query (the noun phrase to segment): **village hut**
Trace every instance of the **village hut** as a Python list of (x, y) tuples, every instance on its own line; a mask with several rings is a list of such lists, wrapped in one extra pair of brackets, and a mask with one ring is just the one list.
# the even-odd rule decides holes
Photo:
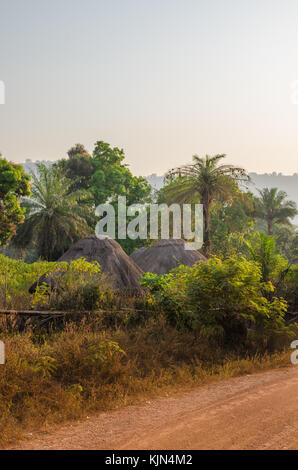
[[(58, 262), (70, 262), (84, 257), (88, 262), (92, 262), (96, 261), (100, 264), (102, 272), (110, 278), (113, 285), (117, 289), (136, 294), (142, 291), (139, 281), (143, 273), (142, 271), (124, 251), (116, 241), (106, 236), (98, 237), (94, 235), (89, 236), (80, 240), (68, 249), (58, 260)], [(48, 276), (44, 275), (35, 283), (30, 287), (29, 292), (34, 293), (38, 285), (44, 282), (53, 287), (55, 284), (55, 273)]]
[(169, 239), (167, 240), (161, 240), (146, 248), (141, 248), (132, 253), (130, 257), (144, 272), (149, 272), (161, 275), (168, 273), (174, 268), (180, 265), (192, 266), (195, 263), (199, 261), (208, 261), (198, 250), (185, 250), (185, 241), (181, 239)]

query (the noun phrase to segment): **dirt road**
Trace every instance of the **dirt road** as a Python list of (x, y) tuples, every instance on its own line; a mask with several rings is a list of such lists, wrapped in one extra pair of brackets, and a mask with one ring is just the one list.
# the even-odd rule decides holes
[(81, 422), (63, 427), (51, 433), (39, 433), (15, 448), (29, 449), (150, 449), (166, 450), (171, 449), (183, 450), (206, 449), (298, 449), (298, 366), (292, 368), (230, 379), (215, 384), (203, 386), (183, 395), (158, 399), (141, 406), (135, 406), (119, 411), (104, 413)]

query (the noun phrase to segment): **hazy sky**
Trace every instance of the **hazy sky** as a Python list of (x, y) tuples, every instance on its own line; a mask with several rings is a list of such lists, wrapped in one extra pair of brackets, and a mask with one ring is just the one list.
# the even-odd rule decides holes
[(203, 154), (226, 153), (230, 162), (243, 166), (249, 171), (264, 172), (280, 171), (286, 173), (298, 172), (298, 105), (293, 101), (291, 85), (296, 80), (298, 102), (298, 0), (0, 0), (0, 79), (6, 84), (6, 105), (0, 105), (0, 151), (6, 158), (23, 162), (25, 158), (54, 160), (64, 156), (69, 147), (78, 142), (82, 143), (91, 151), (96, 140), (104, 140), (125, 149), (128, 163), (135, 174), (163, 173), (168, 169), (191, 160), (193, 153)]

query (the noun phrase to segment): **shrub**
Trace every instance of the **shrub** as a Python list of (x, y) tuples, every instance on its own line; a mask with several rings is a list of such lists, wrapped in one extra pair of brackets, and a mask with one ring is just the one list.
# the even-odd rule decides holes
[(60, 264), (65, 265), (59, 268), (60, 272), (55, 277), (55, 286), (53, 290), (48, 289), (48, 307), (52, 309), (69, 311), (74, 310), (86, 310), (90, 311), (108, 307), (113, 304), (114, 292), (111, 284), (106, 276), (101, 273), (100, 265), (96, 262), (90, 263), (83, 258), (69, 262)]
[(289, 261), (277, 252), (275, 238), (264, 233), (254, 232), (250, 237), (249, 241), (245, 242), (248, 258), (256, 262), (260, 266), (262, 277), (262, 281), (267, 282), (270, 280), (273, 282), (278, 280), (282, 274), (287, 269)]
[(40, 261), (30, 264), (25, 263), (24, 261), (11, 259), (0, 254), (0, 308), (16, 310), (18, 309), (29, 310), (34, 302), (34, 298), (28, 291), (30, 286), (44, 274), (53, 272), (57, 269), (58, 263), (52, 262)]
[(194, 329), (200, 336), (234, 348), (244, 345), (247, 340), (257, 341), (258, 346), (275, 348), (281, 339), (285, 339), (292, 331), (285, 326), (284, 316), (287, 309), (287, 304), (283, 299), (274, 297), (269, 301), (265, 294), (273, 294), (274, 288), (270, 282), (262, 282), (262, 273), (258, 264), (243, 258), (231, 258), (224, 261), (216, 258), (212, 258), (206, 263), (199, 262), (192, 267), (180, 266), (167, 275), (161, 276), (145, 274), (141, 283), (149, 289), (152, 304), (155, 309), (161, 309), (165, 314), (171, 323), (179, 328)]
[[(35, 307), (39, 309), (72, 310), (94, 310), (111, 306), (114, 301), (114, 291), (107, 277), (102, 274), (99, 264), (97, 262), (89, 263), (83, 258), (69, 262), (52, 262), (40, 261), (32, 264), (28, 264), (20, 260), (13, 260), (0, 254), (0, 308), (11, 310), (29, 310)], [(55, 276), (54, 287), (49, 287), (45, 282), (38, 286), (34, 295), (29, 294), (29, 287), (40, 278), (43, 274)]]
[(170, 325), (161, 314), (159, 317), (149, 319), (144, 325), (129, 330), (125, 328), (105, 330), (91, 321), (83, 321), (79, 324), (68, 323), (64, 330), (42, 335), (26, 332), (19, 334), (1, 334), (1, 340), (5, 341), (6, 353), (6, 365), (0, 367), (0, 448), (30, 432), (38, 430), (48, 430), (49, 426), (85, 416), (97, 411), (102, 411), (137, 402), (165, 391), (197, 385), (211, 381), (280, 365), (288, 365), (290, 360), (290, 350), (281, 355), (260, 357), (246, 352), (242, 355), (224, 354), (220, 348), (208, 347), (206, 340), (195, 341), (194, 331), (179, 331)]

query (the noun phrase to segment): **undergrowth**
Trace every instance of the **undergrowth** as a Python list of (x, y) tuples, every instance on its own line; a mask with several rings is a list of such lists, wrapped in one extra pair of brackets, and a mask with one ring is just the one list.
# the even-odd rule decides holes
[(72, 420), (82, 418), (89, 414), (142, 401), (148, 396), (152, 397), (222, 379), (289, 364), (290, 356), (289, 352), (280, 352), (272, 354), (239, 351), (233, 353), (214, 347), (199, 339), (191, 332), (180, 332), (168, 324), (166, 320), (161, 316), (132, 329), (124, 327), (103, 330), (95, 321), (70, 322), (60, 331), (46, 332), (1, 333), (1, 340), (5, 342), (7, 364), (0, 366), (0, 446), (5, 447), (29, 433)]

